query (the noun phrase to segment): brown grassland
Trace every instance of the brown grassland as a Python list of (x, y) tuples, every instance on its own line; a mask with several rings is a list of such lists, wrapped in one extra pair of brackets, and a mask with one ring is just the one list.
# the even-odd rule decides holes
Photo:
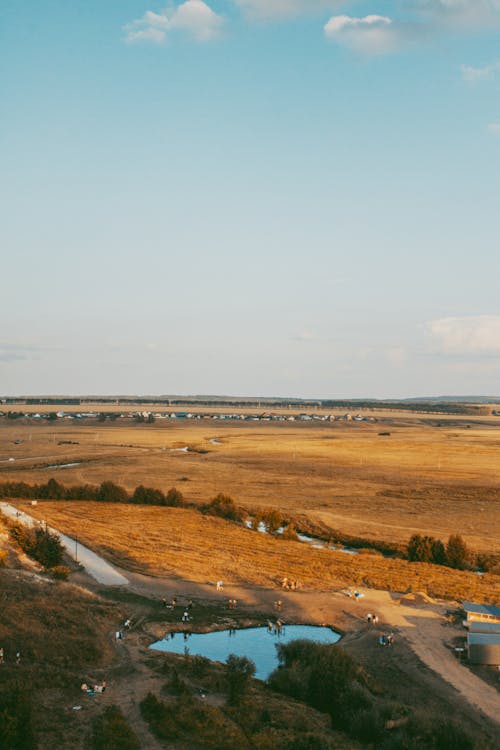
[[(221, 491), (232, 496), (237, 503), (247, 508), (279, 508), (286, 517), (301, 517), (306, 524), (376, 540), (406, 543), (412, 533), (430, 534), (445, 540), (450, 533), (461, 533), (470, 547), (478, 552), (497, 552), (500, 535), (500, 421), (494, 418), (434, 417), (392, 413), (373, 423), (297, 423), (162, 420), (150, 425), (126, 421), (108, 422), (59, 420), (55, 423), (0, 419), (0, 481), (46, 482), (51, 476), (68, 485), (112, 480), (131, 490), (140, 483), (166, 490), (176, 485), (190, 502), (205, 502)], [(53, 469), (54, 464), (75, 463), (79, 466)], [(177, 449), (188, 446), (195, 449), (186, 453)]]
[(341, 552), (314, 548), (304, 543), (268, 536), (222, 519), (204, 516), (195, 510), (187, 509), (95, 503), (44, 501), (29, 511), (37, 518), (72, 536), (122, 567), (152, 575), (177, 577), (201, 583), (212, 583), (221, 578), (228, 583), (276, 587), (283, 575), (297, 580), (308, 589), (340, 589), (349, 585), (364, 585), (379, 589), (425, 591), (437, 597), (475, 599), (486, 601), (500, 601), (500, 576), (492, 575), (478, 576), (474, 573), (449, 569), (434, 565), (386, 559), (376, 554), (347, 555)]

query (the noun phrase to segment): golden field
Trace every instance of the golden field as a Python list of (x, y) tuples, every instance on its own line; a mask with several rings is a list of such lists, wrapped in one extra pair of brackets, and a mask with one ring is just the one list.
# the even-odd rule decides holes
[[(237, 503), (249, 508), (279, 508), (285, 516), (300, 517), (327, 530), (331, 529), (372, 539), (405, 542), (413, 532), (431, 534), (446, 539), (450, 533), (460, 532), (471, 547), (480, 552), (497, 552), (500, 535), (500, 419), (422, 417), (400, 414), (385, 417), (377, 422), (293, 423), (162, 420), (150, 425), (124, 420), (109, 422), (62, 420), (53, 423), (0, 419), (0, 481), (46, 482), (52, 475), (65, 484), (96, 483), (109, 479), (132, 490), (140, 483), (166, 490), (176, 485), (190, 502), (204, 502), (220, 492), (231, 495)], [(48, 467), (63, 463), (80, 463), (73, 467), (54, 469)], [(196, 450), (185, 453), (178, 449), (188, 446)]]
[[(348, 585), (364, 585), (380, 589), (426, 591), (432, 595), (447, 598), (468, 598), (494, 602), (500, 600), (500, 576), (488, 575), (483, 576), (426, 564), (412, 564), (400, 559), (390, 560), (376, 554), (360, 554), (355, 556), (323, 549), (316, 549), (304, 543), (275, 538), (237, 525), (222, 519), (204, 516), (196, 510), (173, 508), (81, 502), (44, 501), (27, 510), (35, 517), (72, 536), (120, 566), (135, 571), (159, 576), (176, 577), (204, 584), (221, 579), (230, 584), (247, 584), (278, 587), (283, 576), (298, 580), (301, 586), (310, 590), (340, 589)], [(22, 502), (16, 501), (18, 507), (26, 507)]]

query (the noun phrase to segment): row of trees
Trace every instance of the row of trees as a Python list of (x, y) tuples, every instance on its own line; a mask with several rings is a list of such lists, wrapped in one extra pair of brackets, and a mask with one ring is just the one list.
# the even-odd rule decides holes
[(409, 561), (414, 562), (424, 562), (442, 565), (462, 570), (469, 568), (475, 563), (474, 555), (468, 547), (462, 537), (458, 534), (451, 534), (446, 545), (439, 539), (431, 536), (415, 534), (410, 538), (407, 548), (407, 556)]
[(92, 501), (114, 503), (131, 503), (151, 505), (178, 506), (186, 505), (182, 493), (173, 487), (166, 493), (160, 490), (139, 485), (131, 494), (125, 488), (110, 481), (102, 482), (99, 486), (86, 484), (67, 487), (51, 477), (47, 483), (31, 485), (23, 482), (8, 482), (0, 483), (0, 497), (59, 500)]

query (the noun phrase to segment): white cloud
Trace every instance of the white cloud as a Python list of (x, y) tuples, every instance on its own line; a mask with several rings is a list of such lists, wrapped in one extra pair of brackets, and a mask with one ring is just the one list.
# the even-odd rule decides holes
[(451, 355), (500, 355), (500, 316), (492, 315), (481, 315), (477, 316), (450, 317), (433, 320), (428, 325), (428, 331), (431, 337), (438, 346), (441, 353)]
[(158, 13), (148, 10), (142, 18), (133, 21), (122, 28), (125, 33), (125, 41), (129, 43), (146, 42), (163, 45), (170, 33), (177, 31), (184, 32), (199, 41), (208, 41), (216, 37), (220, 34), (223, 23), (223, 18), (212, 10), (203, 0), (186, 0), (181, 4)]
[(495, 136), (500, 137), (500, 123), (489, 123), (487, 127), (489, 133)]
[(486, 80), (492, 80), (500, 69), (500, 61), (498, 61), (489, 65), (481, 67), (477, 67), (466, 65), (461, 65), (462, 78), (468, 83), (474, 84)]
[(342, 0), (233, 0), (245, 13), (249, 17), (260, 20), (273, 20), (284, 19), (300, 15), (306, 13), (312, 13), (324, 10), (330, 10), (337, 7), (342, 4)]
[(324, 29), (326, 36), (359, 52), (370, 54), (384, 54), (395, 50), (398, 46), (401, 39), (401, 28), (388, 17), (379, 15), (369, 15), (360, 18), (343, 15), (334, 16), (325, 24)]

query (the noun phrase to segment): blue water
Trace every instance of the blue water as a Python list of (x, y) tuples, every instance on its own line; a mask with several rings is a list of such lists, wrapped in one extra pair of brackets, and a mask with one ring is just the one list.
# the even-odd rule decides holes
[(278, 665), (277, 655), (275, 647), (277, 643), (286, 643), (298, 639), (306, 639), (321, 643), (333, 644), (339, 640), (340, 635), (327, 627), (294, 625), (284, 626), (280, 635), (270, 632), (267, 627), (250, 628), (238, 630), (226, 630), (200, 634), (191, 634), (185, 639), (183, 633), (176, 633), (174, 637), (169, 636), (162, 640), (152, 644), (149, 648), (183, 655), (187, 648), (190, 655), (197, 655), (205, 657), (213, 661), (225, 662), (229, 655), (245, 656), (253, 661), (256, 667), (256, 677), (264, 681)]

